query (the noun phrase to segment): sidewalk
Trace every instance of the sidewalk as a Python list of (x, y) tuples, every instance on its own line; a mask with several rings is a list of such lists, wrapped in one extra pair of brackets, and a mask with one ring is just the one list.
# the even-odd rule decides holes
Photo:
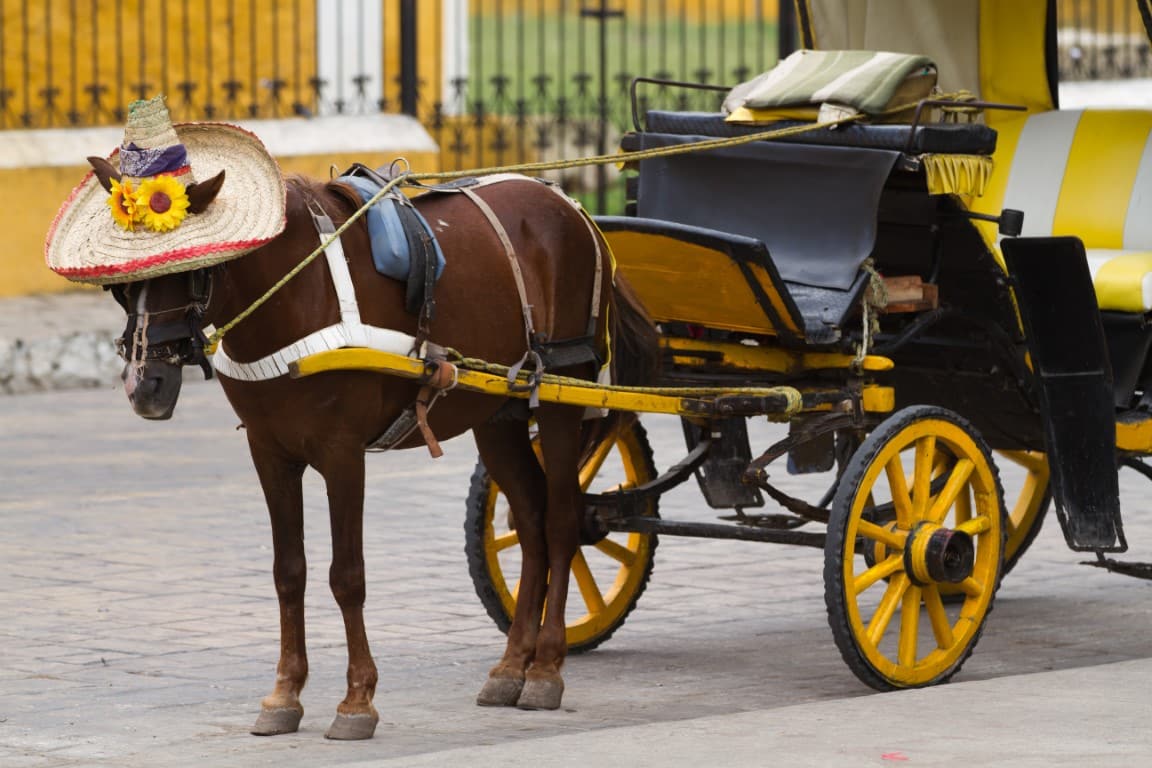
[(546, 764), (550, 768), (584, 768), (588, 766), (722, 766), (726, 768), (889, 765), (1039, 768), (1055, 766), (1134, 766), (1146, 764), (1152, 752), (1152, 733), (1147, 726), (1150, 709), (1147, 686), (1152, 680), (1152, 659), (1062, 671), (940, 686), (933, 688), (773, 709), (435, 752), (389, 760), (364, 761), (351, 766), (466, 766), (480, 768)]

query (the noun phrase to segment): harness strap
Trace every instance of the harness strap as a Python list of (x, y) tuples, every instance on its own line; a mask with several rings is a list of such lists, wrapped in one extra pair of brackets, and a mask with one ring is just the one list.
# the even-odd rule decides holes
[(504, 248), (510, 264), (519, 296), (524, 322), (526, 345), (525, 355), (511, 367), (508, 380), (509, 388), (524, 389), (525, 387), (517, 382), (517, 376), (527, 363), (532, 363), (533, 370), (529, 375), (529, 381), (527, 388), (531, 393), (528, 406), (533, 409), (539, 406), (538, 386), (544, 371), (544, 364), (536, 348), (536, 334), (532, 319), (531, 306), (529, 302), (521, 268), (513, 246), (503, 225), (489, 205), (470, 188), (462, 187), (458, 190), (469, 198), (480, 210), (492, 226)]
[(581, 208), (581, 217), (593, 241), (595, 252), (595, 270), (588, 331), (588, 336), (594, 336), (596, 326), (600, 312), (600, 302), (603, 278), (603, 256), (601, 248), (601, 241), (598, 231), (585, 211)]
[[(364, 347), (406, 355), (411, 351), (415, 342), (414, 337), (398, 331), (364, 325), (361, 320), (353, 284), (340, 238), (335, 238), (325, 250), (325, 256), (336, 292), (341, 316), (340, 322), (314, 332), (256, 361), (244, 363), (235, 361), (228, 356), (223, 344), (219, 344), (212, 357), (212, 365), (218, 373), (228, 378), (245, 381), (264, 381), (288, 374), (290, 364), (312, 354), (348, 347)], [(331, 220), (318, 206), (309, 205), (321, 244), (326, 243), (336, 231)]]
[(458, 190), (469, 198), (480, 210), (492, 226), (504, 248), (512, 269), (521, 304), (525, 327), (526, 340), (529, 350), (532, 349), (535, 333), (531, 312), (531, 307), (529, 303), (521, 269), (514, 248), (502, 223), (488, 204), (470, 188), (462, 187)]

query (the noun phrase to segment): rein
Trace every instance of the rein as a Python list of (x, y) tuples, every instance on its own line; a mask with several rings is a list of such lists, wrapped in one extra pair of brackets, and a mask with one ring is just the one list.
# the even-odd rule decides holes
[(364, 202), (342, 225), (282, 278), (233, 319), (216, 329), (208, 336), (206, 350), (213, 355), (219, 343), (227, 333), (265, 303), (281, 288), (318, 257), (354, 223), (397, 186), (427, 181), (448, 180), (502, 173), (514, 173), (563, 169), (575, 167), (626, 163), (657, 157), (683, 154), (796, 135), (859, 121), (865, 115), (858, 115), (830, 121), (761, 132), (743, 136), (712, 139), (681, 145), (567, 160), (534, 162), (487, 168), (416, 174), (408, 170), (400, 172), (375, 194)]
[[(678, 145), (565, 160), (532, 162), (485, 168), (429, 173), (414, 173), (409, 170), (401, 171), (362, 205), (331, 235), (282, 278), (233, 319), (215, 330), (207, 339), (207, 354), (213, 354), (224, 335), (267, 301), (282, 287), (313, 261), (349, 227), (393, 189), (403, 184), (418, 186), (424, 181), (441, 181), (503, 173), (522, 173), (611, 164), (625, 164), (652, 158), (679, 155), (741, 145), (754, 142), (784, 138), (858, 122), (869, 118), (897, 114), (921, 106), (919, 101), (896, 106), (875, 115), (859, 114), (822, 122), (763, 131), (740, 136), (709, 139)], [(971, 94), (964, 91), (939, 95), (940, 99), (956, 99), (959, 108), (964, 108), (963, 102), (971, 99)]]

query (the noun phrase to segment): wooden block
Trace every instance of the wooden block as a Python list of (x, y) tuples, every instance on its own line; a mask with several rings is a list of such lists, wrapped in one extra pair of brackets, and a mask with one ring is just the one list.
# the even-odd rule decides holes
[(918, 275), (900, 276), (883, 278), (888, 298), (888, 303), (882, 311), (886, 313), (901, 313), (923, 311), (938, 308), (938, 286), (934, 284), (924, 283)]

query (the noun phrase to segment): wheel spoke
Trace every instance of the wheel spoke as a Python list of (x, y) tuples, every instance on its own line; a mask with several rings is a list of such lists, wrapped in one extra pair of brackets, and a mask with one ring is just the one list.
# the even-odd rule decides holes
[(592, 454), (579, 470), (579, 483), (582, 491), (587, 491), (592, 481), (596, 477), (615, 444), (615, 439), (603, 439), (596, 447)]
[(518, 532), (514, 530), (507, 533), (495, 536), (493, 540), (493, 549), (498, 552), (518, 544), (519, 543)]
[(900, 573), (894, 576), (888, 585), (884, 595), (881, 599), (866, 630), (868, 638), (873, 644), (878, 646), (885, 633), (894, 613), (910, 583), (904, 574)]
[(936, 444), (936, 435), (928, 434), (916, 441), (915, 448), (914, 467), (912, 497), (914, 520), (918, 521), (923, 519), (927, 511), (931, 496), (931, 487), (932, 471), (935, 464)]
[(961, 492), (967, 496), (967, 483), (976, 466), (970, 459), (964, 458), (955, 464), (944, 487), (934, 501), (925, 518), (929, 521), (938, 524), (942, 523), (948, 511), (952, 508)]
[(970, 489), (966, 487), (962, 493), (957, 496), (956, 505), (955, 523), (958, 525), (968, 521), (972, 518), (972, 501)]
[(885, 465), (885, 469), (896, 514), (896, 518), (898, 526), (905, 529), (910, 529), (913, 521), (913, 507), (900, 454), (896, 453)]
[(908, 667), (914, 666), (917, 658), (917, 648), (921, 594), (922, 590), (919, 586), (911, 585), (905, 592), (902, 601), (900, 625), (900, 633), (898, 645), (898, 662), (901, 666)]
[(590, 569), (582, 551), (577, 550), (571, 565), (572, 574), (575, 578), (583, 599), (590, 613), (595, 614), (602, 612), (606, 606), (601, 592)]
[(625, 546), (609, 538), (605, 538), (595, 544), (596, 549), (613, 559), (628, 567), (632, 567), (635, 563), (637, 558), (637, 553), (629, 549)]
[(905, 533), (892, 531), (887, 528), (861, 519), (858, 523), (857, 532), (862, 536), (884, 544), (889, 548), (902, 551), (906, 542), (907, 534)]
[(991, 529), (992, 525), (992, 521), (988, 515), (980, 515), (964, 522), (956, 526), (955, 530), (960, 531), (974, 537)]
[(957, 584), (957, 587), (968, 596), (974, 598), (980, 597), (984, 590), (984, 586), (973, 577), (969, 577)]
[(1031, 474), (1041, 474), (1046, 480), (1049, 473), (1047, 454), (1037, 451), (1001, 451), (999, 454), (1025, 469)]
[(858, 595), (881, 579), (886, 578), (903, 568), (903, 555), (897, 554), (889, 557), (882, 562), (875, 565), (856, 577), (852, 585), (853, 595)]
[(938, 586), (933, 584), (923, 589), (924, 602), (938, 648), (943, 649), (951, 648), (955, 641), (952, 633), (951, 624), (941, 598)]

